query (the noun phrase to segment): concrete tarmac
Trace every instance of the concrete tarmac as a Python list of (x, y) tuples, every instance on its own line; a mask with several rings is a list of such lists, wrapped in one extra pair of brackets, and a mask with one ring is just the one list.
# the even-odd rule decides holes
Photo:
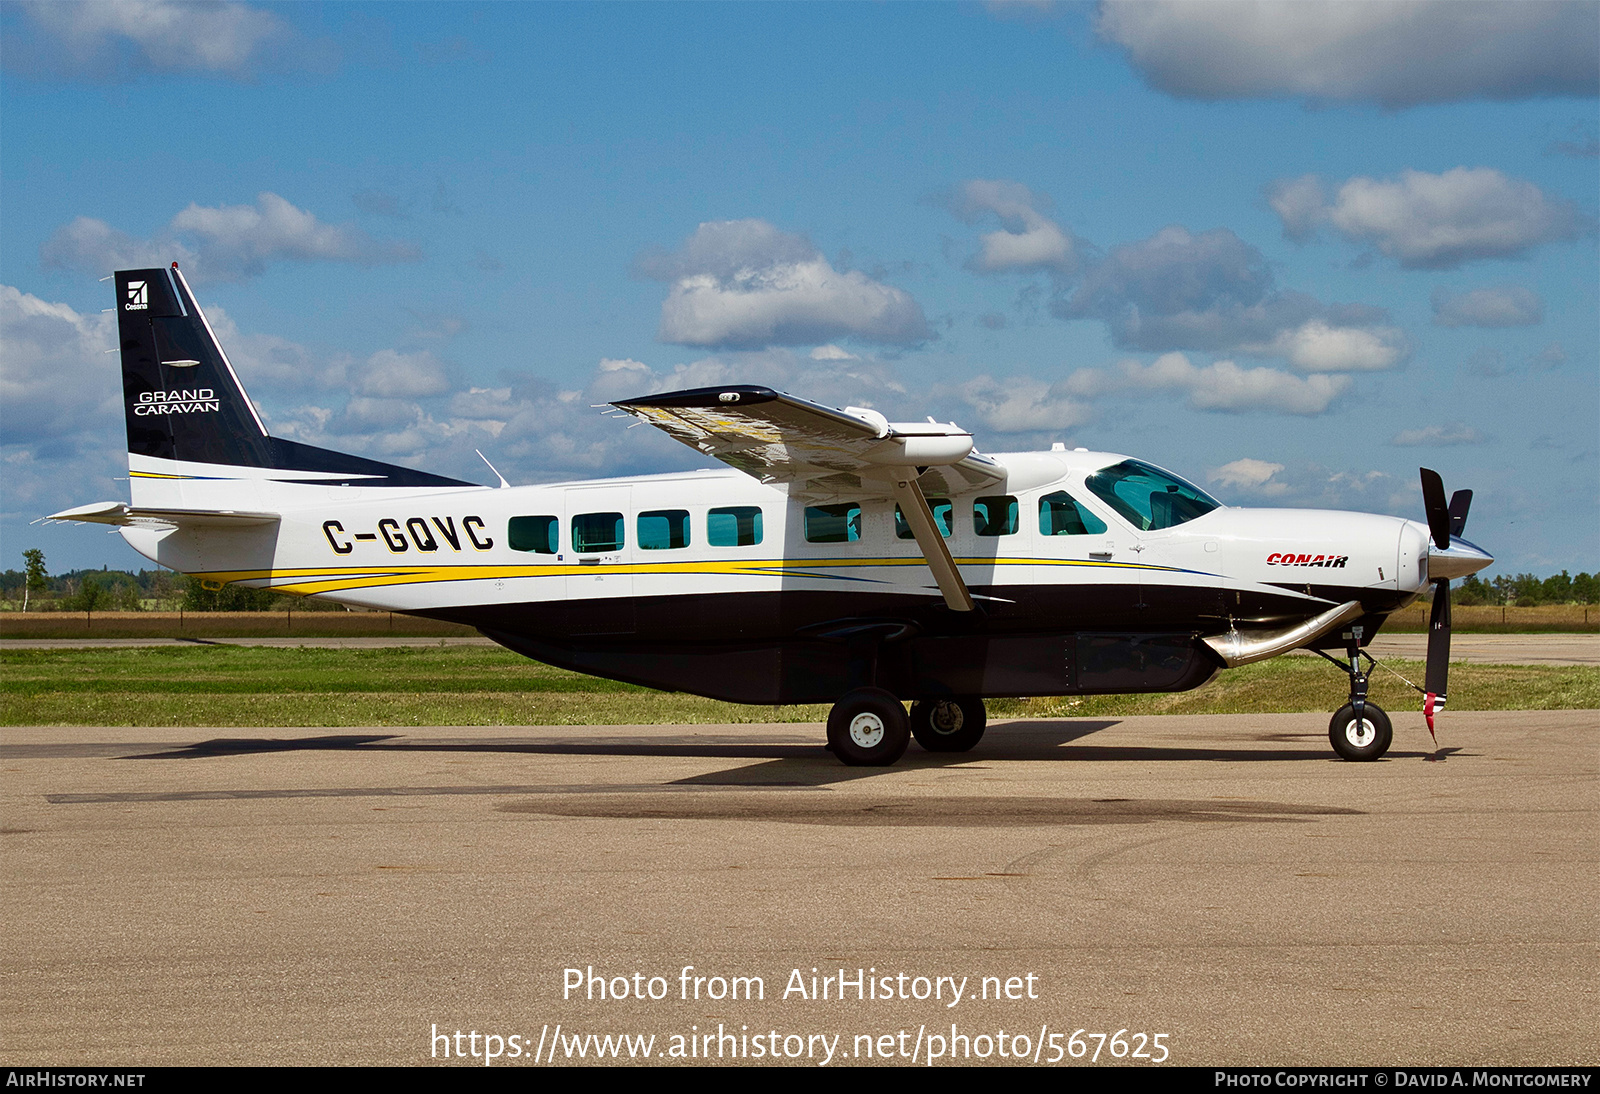
[(892, 769), (845, 769), (822, 750), (816, 725), (315, 730), (13, 727), (2, 732), (4, 975), (0, 980), (0, 1060), (15, 1065), (455, 1063), (493, 1046), (506, 1067), (604, 1050), (589, 1034), (651, 1035), (652, 1060), (695, 1051), (689, 1062), (840, 1063), (1009, 1063), (1100, 1049), (1100, 1064), (1141, 1052), (1186, 1065), (1594, 1065), (1600, 1062), (1600, 714), (1446, 712), (1436, 752), (1417, 713), (1396, 714), (1396, 745), (1382, 763), (1336, 761), (1317, 714), (1018, 721), (996, 725), (972, 754), (940, 757), (912, 748)]

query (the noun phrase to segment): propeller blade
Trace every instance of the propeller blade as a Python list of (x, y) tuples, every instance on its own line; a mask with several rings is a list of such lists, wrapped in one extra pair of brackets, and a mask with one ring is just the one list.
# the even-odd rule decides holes
[(1434, 593), (1428, 635), (1425, 686), (1426, 692), (1437, 697), (1436, 706), (1442, 706), (1446, 695), (1451, 633), (1451, 600), (1448, 580), (1433, 581)]
[(1432, 539), (1439, 550), (1448, 550), (1450, 546), (1450, 532), (1451, 520), (1441, 476), (1431, 469), (1421, 468), (1420, 473), (1425, 509)]
[(1450, 536), (1459, 538), (1464, 535), (1464, 530), (1473, 495), (1472, 490), (1457, 490), (1451, 497), (1449, 506), (1450, 526)]

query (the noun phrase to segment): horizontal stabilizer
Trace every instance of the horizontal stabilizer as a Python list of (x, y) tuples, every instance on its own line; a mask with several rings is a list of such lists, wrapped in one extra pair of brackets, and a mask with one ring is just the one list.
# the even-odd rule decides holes
[(281, 519), (277, 513), (258, 512), (137, 508), (120, 502), (102, 502), (82, 506), (51, 515), (44, 519), (52, 521), (97, 523), (115, 526), (216, 527), (238, 527), (273, 524)]

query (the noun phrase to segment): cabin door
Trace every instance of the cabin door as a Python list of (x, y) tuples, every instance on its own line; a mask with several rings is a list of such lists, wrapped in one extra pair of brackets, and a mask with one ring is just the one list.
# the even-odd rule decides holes
[(574, 487), (566, 491), (566, 549), (572, 562), (567, 581), (567, 605), (570, 634), (577, 636), (632, 635), (635, 630), (632, 572), (634, 519), (631, 501), (632, 488), (627, 486)]

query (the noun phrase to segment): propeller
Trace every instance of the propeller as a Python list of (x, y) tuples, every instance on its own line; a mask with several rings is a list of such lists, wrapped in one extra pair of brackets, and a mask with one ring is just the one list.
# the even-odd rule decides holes
[[(1433, 600), (1429, 626), (1426, 660), (1424, 715), (1431, 734), (1438, 743), (1434, 734), (1434, 714), (1445, 707), (1451, 637), (1451, 600), (1449, 588), (1450, 574), (1432, 579)], [(1442, 479), (1433, 469), (1421, 468), (1420, 472), (1427, 521), (1434, 546), (1440, 554), (1452, 552), (1452, 538), (1460, 539), (1464, 531), (1472, 497), (1471, 490), (1456, 491), (1447, 504)]]

